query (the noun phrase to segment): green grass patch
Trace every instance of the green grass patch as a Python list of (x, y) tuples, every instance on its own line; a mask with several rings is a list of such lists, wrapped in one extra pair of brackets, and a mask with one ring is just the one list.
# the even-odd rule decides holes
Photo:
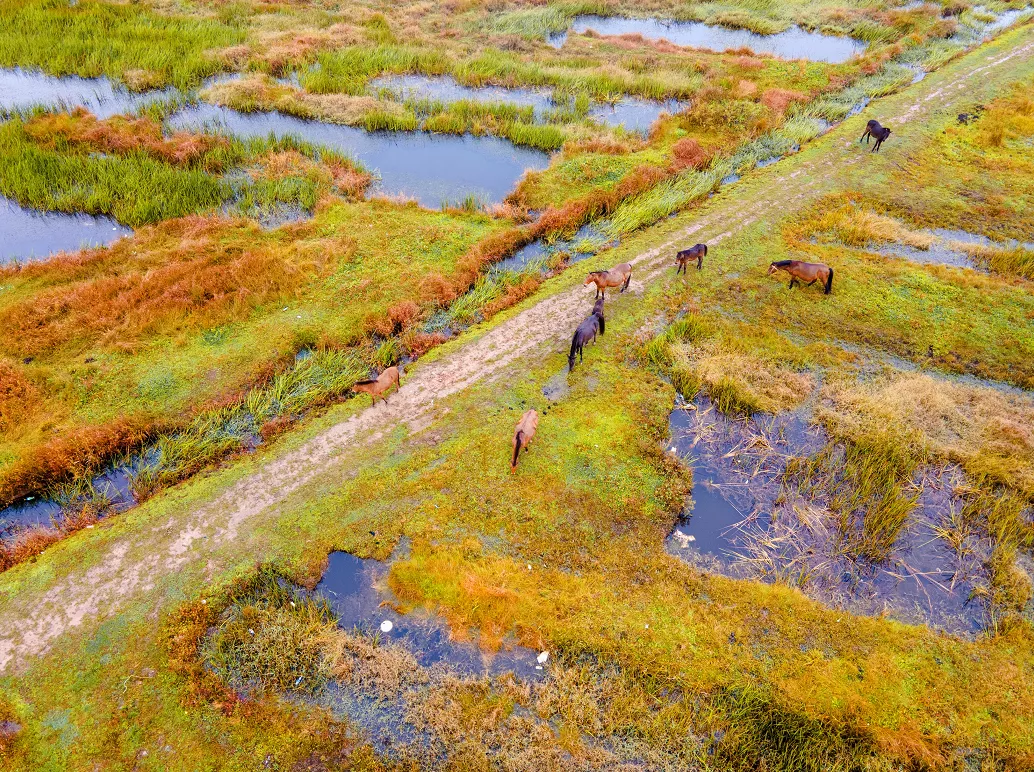
[(136, 89), (173, 85), (187, 90), (221, 69), (220, 62), (206, 52), (240, 43), (245, 38), (241, 28), (212, 19), (160, 14), (141, 7), (86, 0), (71, 4), (62, 0), (9, 0), (0, 9), (0, 66), (38, 68), (55, 75), (106, 76)]

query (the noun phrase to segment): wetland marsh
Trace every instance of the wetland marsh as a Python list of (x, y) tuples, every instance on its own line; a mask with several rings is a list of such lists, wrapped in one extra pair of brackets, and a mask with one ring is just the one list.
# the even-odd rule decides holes
[[(0, 763), (18, 769), (162, 768), (425, 769), (1027, 769), (1034, 758), (1034, 421), (1033, 28), (1022, 4), (836, 3), (814, 0), (788, 6), (613, 3), (177, 5), (19, 0), (0, 9), (0, 237), (0, 415)], [(629, 290), (606, 293), (606, 331), (568, 373), (569, 336), (593, 306), (585, 272), (632, 264)], [(769, 262), (796, 259), (833, 266), (832, 294), (765, 275)], [(529, 408), (540, 414), (535, 443), (510, 475), (513, 424)], [(395, 364), (401, 385), (376, 406), (350, 388)], [(702, 269), (675, 274), (674, 252), (701, 241), (710, 247)], [(878, 155), (857, 140), (870, 117), (894, 129)]]

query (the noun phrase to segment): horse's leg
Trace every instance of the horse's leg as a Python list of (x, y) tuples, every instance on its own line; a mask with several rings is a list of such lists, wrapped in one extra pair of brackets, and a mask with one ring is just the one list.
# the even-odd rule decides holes
[(698, 260), (697, 269), (700, 270), (702, 269), (703, 256), (702, 254), (698, 256)]
[(807, 286), (810, 287), (814, 285), (816, 283), (817, 279), (814, 279), (810, 282), (809, 282)]
[(797, 277), (793, 276), (790, 281), (789, 287), (790, 289), (794, 288), (795, 284), (799, 283)]

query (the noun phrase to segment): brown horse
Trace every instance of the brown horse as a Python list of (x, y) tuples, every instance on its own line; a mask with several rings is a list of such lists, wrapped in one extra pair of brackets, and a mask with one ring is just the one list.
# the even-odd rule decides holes
[(809, 287), (819, 281), (824, 282), (824, 294), (830, 294), (833, 280), (833, 269), (825, 264), (804, 262), (795, 260), (784, 260), (771, 263), (768, 272), (770, 276), (780, 270), (786, 270), (792, 278), (788, 287), (793, 288), (795, 284), (806, 282)]
[(609, 270), (589, 272), (583, 285), (595, 283), (597, 288), (595, 297), (599, 298), (601, 293), (605, 296), (606, 289), (621, 286), (621, 293), (629, 286), (632, 268), (629, 263), (622, 263)]
[(376, 403), (378, 397), (381, 397), (385, 402), (388, 396), (383, 396), (387, 390), (394, 385), (400, 387), (400, 375), (398, 367), (393, 366), (387, 368), (375, 379), (359, 381), (352, 385), (352, 390), (358, 392), (370, 394), (372, 398), (372, 404)]
[(867, 145), (869, 142), (869, 137), (876, 138), (876, 143), (871, 152), (875, 152), (879, 150), (883, 142), (890, 136), (891, 132), (889, 128), (883, 126), (875, 119), (868, 121), (866, 129), (859, 141), (865, 138)]
[(708, 249), (706, 244), (699, 243), (692, 247), (676, 253), (676, 266), (677, 264), (676, 276), (680, 271), (684, 274), (686, 270), (687, 263), (693, 259), (697, 259), (697, 269), (701, 270), (703, 259), (707, 254)]
[(515, 472), (521, 450), (527, 451), (536, 432), (538, 424), (538, 414), (534, 409), (530, 409), (522, 415), (516, 426), (513, 441), (513, 453), (511, 463), (511, 475)]

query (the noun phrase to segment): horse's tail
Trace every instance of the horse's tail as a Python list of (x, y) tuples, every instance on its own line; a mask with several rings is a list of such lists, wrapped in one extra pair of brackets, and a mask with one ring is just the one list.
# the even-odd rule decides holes
[(824, 291), (827, 295), (831, 293), (831, 291), (833, 280), (833, 270), (834, 269), (830, 268), (828, 274), (826, 282)]
[(703, 244), (703, 252), (705, 257), (707, 256), (708, 252), (708, 248), (706, 244)]
[(578, 342), (578, 333), (577, 329), (572, 339), (572, 343), (568, 358), (569, 364), (569, 371), (573, 369), (574, 363)]
[(596, 314), (599, 322), (599, 330), (601, 335), (605, 335), (605, 319), (602, 311)]
[(511, 464), (511, 469), (515, 469), (517, 465), (522, 443), (524, 433), (523, 430), (518, 430), (514, 438), (514, 449)]
[(631, 271), (629, 271), (629, 273), (625, 280), (625, 281), (622, 287), (622, 291), (623, 291), (628, 288), (631, 278)]

